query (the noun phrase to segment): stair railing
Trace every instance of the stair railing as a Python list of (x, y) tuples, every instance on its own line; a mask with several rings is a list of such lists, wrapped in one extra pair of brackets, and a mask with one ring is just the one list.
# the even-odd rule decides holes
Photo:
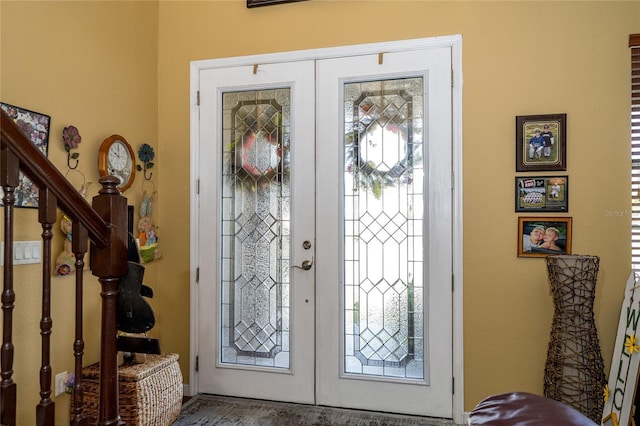
[(4, 193), (4, 253), (3, 288), (1, 297), (2, 311), (2, 344), (0, 351), (0, 426), (16, 426), (17, 386), (13, 378), (14, 354), (13, 329), (13, 311), (19, 304), (19, 283), (14, 282), (13, 257), (15, 202), (15, 190), (19, 183), (19, 171), (29, 178), (39, 189), (38, 218), (42, 228), (42, 309), (40, 321), (41, 347), (41, 363), (39, 371), (40, 400), (36, 407), (36, 426), (55, 426), (55, 404), (51, 397), (52, 374), (50, 344), (53, 330), (51, 314), (51, 280), (52, 268), (51, 241), (58, 207), (72, 220), (72, 251), (75, 256), (75, 335), (73, 343), (75, 385), (72, 399), (70, 425), (87, 425), (84, 413), (82, 375), (84, 346), (83, 333), (83, 276), (84, 260), (88, 247), (87, 240), (92, 241), (91, 268), (100, 283), (102, 304), (100, 351), (100, 373), (98, 425), (121, 425), (118, 400), (116, 304), (118, 282), (127, 270), (127, 200), (119, 192), (117, 178), (108, 176), (100, 179), (101, 188), (90, 204), (86, 200), (28, 138), (4, 111), (0, 111), (0, 185)]

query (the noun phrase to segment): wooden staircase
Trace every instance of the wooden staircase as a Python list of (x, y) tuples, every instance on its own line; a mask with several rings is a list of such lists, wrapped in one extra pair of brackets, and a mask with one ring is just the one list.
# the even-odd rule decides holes
[(53, 227), (56, 222), (58, 207), (72, 220), (72, 250), (75, 255), (75, 339), (69, 343), (75, 356), (74, 371), (76, 378), (72, 400), (70, 425), (88, 425), (83, 413), (83, 395), (82, 372), (84, 347), (83, 332), (83, 269), (89, 240), (92, 244), (90, 268), (100, 283), (102, 304), (100, 348), (100, 393), (98, 425), (123, 425), (119, 415), (117, 364), (116, 300), (119, 278), (125, 274), (127, 267), (127, 201), (117, 189), (118, 179), (111, 176), (100, 178), (101, 189), (90, 205), (82, 196), (24, 134), (4, 111), (0, 111), (0, 184), (4, 193), (4, 254), (3, 285), (1, 297), (2, 313), (2, 344), (0, 351), (0, 426), (16, 426), (17, 386), (13, 379), (14, 358), (21, 356), (15, 352), (13, 340), (14, 324), (13, 310), (21, 308), (17, 302), (21, 283), (14, 282), (13, 261), (15, 190), (18, 185), (20, 171), (39, 188), (38, 220), (42, 229), (42, 309), (40, 321), (41, 349), (41, 362), (39, 373), (34, 372), (33, 379), (39, 376), (40, 400), (35, 409), (37, 426), (53, 426), (55, 422), (55, 404), (51, 398), (52, 382), (51, 354), (50, 349), (52, 333), (51, 302), (52, 247)]

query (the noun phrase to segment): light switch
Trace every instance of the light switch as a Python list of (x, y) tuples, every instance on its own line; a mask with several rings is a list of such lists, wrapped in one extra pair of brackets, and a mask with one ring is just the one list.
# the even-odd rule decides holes
[(23, 259), (23, 252), (24, 254), (23, 246), (18, 243), (14, 243), (14, 258), (17, 262), (18, 261)]
[[(14, 257), (13, 264), (16, 265), (41, 263), (42, 241), (14, 241), (13, 252)], [(3, 266), (4, 256), (4, 244), (0, 241), (0, 266)]]

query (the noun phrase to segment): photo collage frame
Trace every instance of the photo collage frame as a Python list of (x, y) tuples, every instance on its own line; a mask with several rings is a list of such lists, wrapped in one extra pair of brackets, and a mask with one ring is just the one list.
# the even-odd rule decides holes
[[(567, 171), (566, 149), (567, 145), (567, 113), (538, 115), (516, 116), (516, 149), (515, 168), (516, 172), (528, 172), (528, 174), (515, 177), (514, 193), (515, 213), (535, 213), (535, 216), (518, 216), (517, 241), (517, 257), (545, 257), (551, 254), (571, 254), (572, 232), (572, 218), (568, 216), (540, 216), (546, 213), (569, 213), (569, 176), (565, 174), (553, 175), (548, 172)], [(531, 172), (546, 172), (540, 175), (530, 174)]]

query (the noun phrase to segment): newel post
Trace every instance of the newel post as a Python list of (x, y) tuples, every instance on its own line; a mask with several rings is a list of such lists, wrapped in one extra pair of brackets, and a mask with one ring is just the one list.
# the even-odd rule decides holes
[(116, 305), (119, 279), (127, 272), (127, 232), (128, 226), (127, 199), (121, 195), (116, 186), (121, 182), (115, 177), (107, 176), (99, 179), (102, 186), (98, 195), (93, 198), (92, 207), (110, 226), (110, 240), (106, 247), (93, 247), (91, 251), (93, 275), (97, 276), (101, 286), (102, 308), (100, 370), (98, 425), (110, 426), (125, 424), (120, 420), (118, 397), (117, 344)]

